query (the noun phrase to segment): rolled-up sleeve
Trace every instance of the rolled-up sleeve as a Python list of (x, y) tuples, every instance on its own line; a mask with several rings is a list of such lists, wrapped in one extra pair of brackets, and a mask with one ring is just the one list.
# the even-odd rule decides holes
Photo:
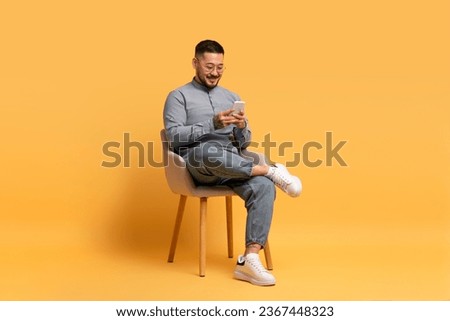
[(237, 142), (239, 148), (244, 149), (248, 147), (250, 145), (251, 141), (251, 131), (247, 123), (246, 127), (242, 129), (235, 127), (233, 130), (234, 137), (236, 142)]

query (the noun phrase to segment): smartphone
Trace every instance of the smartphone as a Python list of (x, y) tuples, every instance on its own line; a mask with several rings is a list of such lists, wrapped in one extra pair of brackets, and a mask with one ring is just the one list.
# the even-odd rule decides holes
[(244, 111), (245, 103), (244, 101), (235, 101), (232, 107), (233, 111), (231, 114), (231, 115), (239, 113), (242, 111)]

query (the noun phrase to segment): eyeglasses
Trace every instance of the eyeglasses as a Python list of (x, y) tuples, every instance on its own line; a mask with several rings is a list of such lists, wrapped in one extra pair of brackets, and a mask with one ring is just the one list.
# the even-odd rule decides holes
[(199, 63), (200, 65), (204, 71), (208, 73), (212, 73), (215, 69), (220, 75), (225, 70), (225, 66), (222, 64), (217, 65), (211, 64), (209, 63), (203, 66), (199, 61)]

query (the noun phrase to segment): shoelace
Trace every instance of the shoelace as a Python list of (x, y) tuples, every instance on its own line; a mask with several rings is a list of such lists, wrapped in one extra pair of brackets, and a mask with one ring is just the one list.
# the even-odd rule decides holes
[(282, 169), (276, 168), (272, 176), (272, 179), (274, 182), (276, 184), (283, 188), (283, 189), (287, 187), (287, 185), (291, 184), (292, 182), (293, 181), (282, 173), (280, 173)]
[(248, 260), (247, 258), (246, 262), (248, 262), (257, 272), (262, 273), (268, 273), (268, 272), (264, 267), (259, 260)]

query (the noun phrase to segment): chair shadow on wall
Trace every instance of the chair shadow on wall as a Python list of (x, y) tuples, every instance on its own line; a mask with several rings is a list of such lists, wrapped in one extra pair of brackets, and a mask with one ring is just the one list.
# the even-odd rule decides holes
[[(120, 190), (112, 200), (112, 210), (101, 228), (105, 234), (102, 242), (109, 255), (122, 259), (146, 265), (153, 266), (157, 265), (164, 269), (172, 267), (179, 271), (178, 262), (182, 264), (187, 263), (189, 267), (189, 274), (198, 275), (198, 199), (192, 198), (187, 201), (185, 212), (185, 219), (181, 228), (179, 247), (175, 260), (175, 265), (169, 264), (167, 260), (178, 206), (179, 196), (171, 192), (167, 184), (163, 167), (158, 168), (146, 166), (145, 168), (131, 167), (133, 168), (122, 169)], [(229, 259), (226, 254), (226, 246), (217, 255), (211, 251), (208, 255), (208, 265), (228, 272), (229, 268), (222, 263)], [(211, 239), (226, 240), (225, 221), (225, 210), (221, 198), (218, 202), (220, 208), (219, 219), (223, 219), (223, 234), (217, 238), (211, 235)]]
[[(186, 264), (189, 274), (198, 276), (198, 199), (192, 198), (187, 201), (185, 212), (185, 219), (181, 228), (179, 249), (174, 265), (168, 263), (167, 258), (169, 251), (178, 206), (179, 196), (171, 192), (167, 184), (163, 168), (147, 167), (143, 168), (131, 168), (125, 169), (122, 189), (118, 196), (110, 216), (107, 221), (104, 229), (108, 254), (120, 260), (130, 261), (140, 265), (147, 265), (154, 268), (158, 266), (165, 270), (173, 267), (175, 271), (181, 271), (178, 262), (182, 265)], [(208, 257), (208, 265), (224, 272), (229, 273), (229, 265), (234, 265), (235, 259), (227, 258), (225, 245), (218, 253), (209, 252)], [(221, 212), (219, 216), (223, 221), (223, 235), (215, 238), (212, 234), (210, 239), (226, 240), (225, 220), (225, 211), (221, 197), (217, 202)]]
[(147, 262), (167, 262), (167, 254), (170, 243), (171, 231), (175, 217), (177, 205), (177, 196), (170, 193), (165, 181), (163, 168), (146, 167), (144, 168), (132, 168), (124, 169), (123, 185), (116, 199), (112, 201), (115, 205), (107, 223), (106, 232), (108, 246), (114, 253), (137, 260)]

